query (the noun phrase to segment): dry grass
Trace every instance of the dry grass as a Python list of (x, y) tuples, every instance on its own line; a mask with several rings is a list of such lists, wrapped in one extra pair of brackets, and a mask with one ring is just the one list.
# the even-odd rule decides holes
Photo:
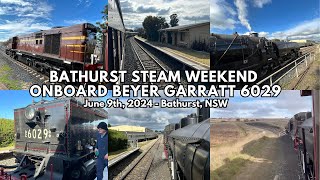
[(231, 122), (227, 122), (223, 123), (216, 123), (211, 126), (213, 126), (210, 130), (211, 137), (213, 137), (210, 142), (212, 147), (217, 146), (232, 143), (240, 138), (241, 138), (244, 136), (246, 136), (246, 131), (237, 123)]
[[(249, 162), (265, 162), (268, 160), (261, 158), (257, 158), (251, 155), (260, 151), (263, 147), (264, 142), (270, 138), (274, 138), (276, 137), (273, 133), (259, 129), (249, 126), (242, 122), (218, 122), (216, 123), (212, 123), (211, 130), (211, 153), (210, 157), (211, 167), (211, 179), (218, 180), (230, 179), (236, 174)], [(244, 150), (244, 147), (248, 144), (250, 144), (250, 147)]]

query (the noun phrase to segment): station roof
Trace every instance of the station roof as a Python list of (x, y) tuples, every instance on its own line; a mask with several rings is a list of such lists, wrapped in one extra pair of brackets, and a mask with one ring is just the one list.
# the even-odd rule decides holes
[(172, 27), (167, 28), (163, 29), (158, 30), (160, 31), (182, 31), (188, 29), (199, 27), (207, 25), (210, 25), (210, 22), (201, 22), (203, 23), (198, 23), (194, 24), (184, 25)]

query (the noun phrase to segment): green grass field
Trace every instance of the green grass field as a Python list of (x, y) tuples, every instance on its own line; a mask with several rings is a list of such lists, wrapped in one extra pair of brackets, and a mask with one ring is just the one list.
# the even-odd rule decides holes
[(10, 77), (12, 74), (12, 69), (7, 65), (3, 65), (5, 66), (0, 67), (0, 83), (6, 86), (8, 89), (13, 90), (18, 90), (22, 89), (21, 83), (19, 81), (10, 79)]

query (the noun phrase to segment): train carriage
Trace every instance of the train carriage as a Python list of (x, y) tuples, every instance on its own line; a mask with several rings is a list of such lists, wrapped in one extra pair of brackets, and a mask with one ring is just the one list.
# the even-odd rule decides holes
[(108, 56), (105, 61), (106, 68), (109, 72), (114, 70), (118, 71), (123, 69), (123, 61), (125, 57), (125, 50), (126, 32), (123, 20), (122, 13), (119, 0), (109, 0), (108, 5), (108, 29), (105, 43), (107, 43), (108, 55)]
[(301, 164), (301, 170), (304, 175), (304, 179), (307, 180), (311, 180), (315, 178), (314, 163), (314, 138), (313, 129), (314, 131), (313, 124), (313, 119), (312, 117), (307, 119), (300, 125), (298, 125), (298, 130), (295, 139), (295, 148), (297, 149), (298, 153), (299, 160)]
[(286, 129), (293, 141), (294, 147), (297, 151), (301, 169), (301, 173), (304, 174), (302, 178), (306, 180), (310, 180), (315, 178), (314, 169), (314, 131), (312, 112), (301, 112), (296, 114), (289, 120), (287, 127), (286, 128)]
[(187, 126), (183, 128), (173, 131), (169, 136), (168, 143), (169, 141), (170, 151), (169, 156), (172, 156), (171, 163), (171, 170), (174, 174), (173, 179), (182, 179), (184, 178), (189, 180), (202, 179), (210, 179), (210, 129), (209, 120), (202, 121), (203, 122)]
[(164, 137), (165, 153), (168, 158), (168, 163), (171, 173), (170, 172), (172, 180), (181, 179), (194, 180), (203, 179), (207, 180), (210, 179), (210, 113), (210, 108), (198, 108), (198, 114), (192, 114), (186, 117), (181, 119), (179, 124), (170, 124), (165, 127), (164, 132)]
[(14, 37), (11, 40), (7, 48), (6, 53), (12, 57), (32, 67), (38, 68), (40, 71), (48, 73), (51, 70), (94, 70), (103, 68), (102, 62), (95, 58), (94, 53), (96, 46), (96, 38), (97, 28), (93, 25), (89, 23), (85, 23), (67, 27), (55, 27), (51, 29)]

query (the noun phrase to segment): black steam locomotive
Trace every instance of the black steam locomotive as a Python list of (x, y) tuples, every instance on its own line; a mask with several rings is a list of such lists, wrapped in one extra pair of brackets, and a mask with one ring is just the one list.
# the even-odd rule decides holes
[(192, 114), (185, 118), (181, 119), (180, 123), (176, 124), (170, 124), (165, 127), (164, 134), (164, 142), (166, 150), (168, 157), (168, 162), (172, 177), (173, 180), (178, 179), (194, 180), (203, 179), (210, 179), (210, 136), (209, 109), (205, 109), (204, 111), (200, 110), (197, 117), (197, 114)]
[(211, 57), (211, 65), (210, 69), (221, 70), (254, 70), (258, 73), (260, 77), (265, 75), (268, 72), (282, 64), (298, 57), (299, 53), (300, 45), (294, 42), (274, 42), (267, 39), (263, 37), (258, 37), (258, 33), (252, 33), (249, 35), (239, 35), (236, 33), (233, 35), (228, 35), (212, 34), (210, 39)]
[(9, 172), (12, 178), (19, 179), (23, 177), (29, 179), (58, 180), (65, 179), (89, 179), (95, 176), (95, 168), (94, 151), (96, 135), (96, 126), (93, 122), (99, 120), (107, 119), (107, 112), (100, 109), (96, 109), (82, 108), (83, 104), (80, 99), (70, 98), (61, 98), (50, 101), (41, 100), (41, 102), (33, 103), (26, 107), (14, 110), (15, 136), (15, 144), (14, 153), (21, 157), (19, 165), (16, 170)]
[(300, 112), (290, 119), (287, 128), (288, 133), (290, 134), (293, 140), (294, 144), (294, 148), (297, 150), (300, 163), (301, 171), (305, 180), (311, 180), (315, 178), (314, 163), (314, 137), (313, 130), (314, 132), (312, 113), (310, 112)]

